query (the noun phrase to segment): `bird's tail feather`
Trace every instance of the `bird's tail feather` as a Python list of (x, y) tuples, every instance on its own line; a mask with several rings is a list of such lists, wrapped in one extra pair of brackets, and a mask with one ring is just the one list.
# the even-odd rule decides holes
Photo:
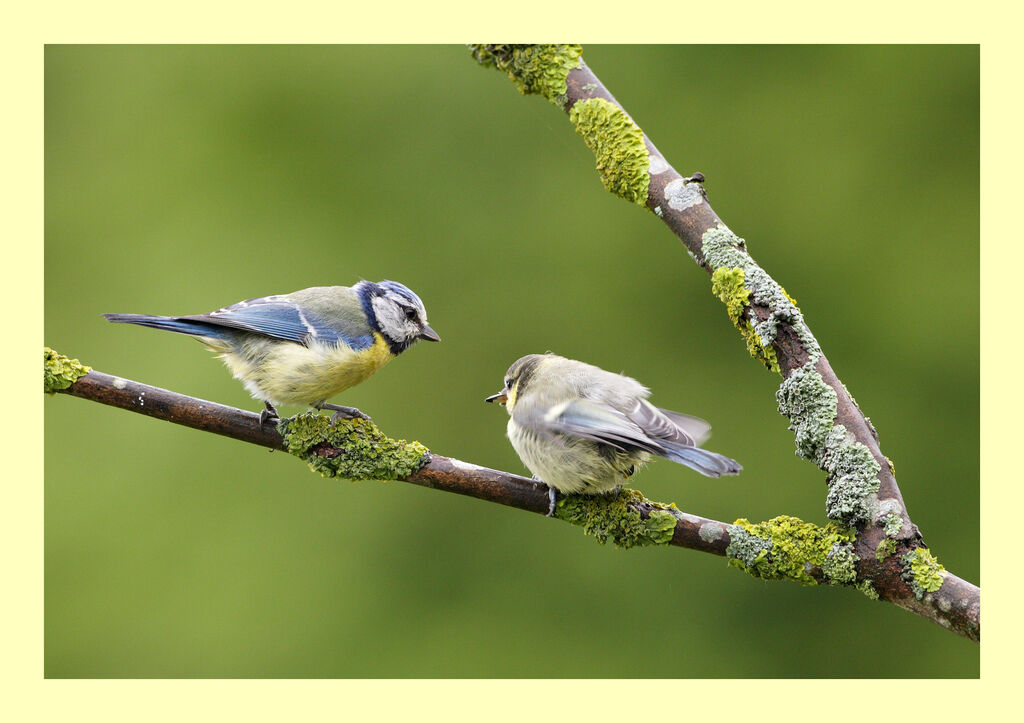
[(216, 326), (200, 322), (165, 316), (138, 314), (119, 314), (109, 313), (103, 315), (107, 320), (116, 323), (128, 323), (195, 336), (218, 338), (224, 337), (225, 330)]
[(663, 456), (673, 461), (684, 465), (709, 477), (718, 477), (724, 475), (736, 475), (742, 470), (742, 466), (734, 460), (723, 455), (693, 446), (673, 445), (662, 445), (666, 448)]

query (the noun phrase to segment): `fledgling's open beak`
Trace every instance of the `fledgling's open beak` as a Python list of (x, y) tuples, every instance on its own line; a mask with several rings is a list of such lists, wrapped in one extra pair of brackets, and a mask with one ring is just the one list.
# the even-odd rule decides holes
[(433, 329), (427, 325), (425, 325), (421, 328), (421, 332), (418, 336), (418, 338), (433, 342), (440, 342), (440, 337)]
[(507, 392), (503, 390), (498, 393), (488, 397), (484, 400), (487, 402), (496, 402), (502, 405), (505, 405), (507, 401)]

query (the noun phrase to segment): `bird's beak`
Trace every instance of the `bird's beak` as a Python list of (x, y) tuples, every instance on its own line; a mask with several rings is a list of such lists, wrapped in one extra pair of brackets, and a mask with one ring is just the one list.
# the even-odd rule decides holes
[(433, 342), (440, 342), (440, 336), (430, 327), (425, 325), (421, 328), (421, 332), (418, 336), (418, 338)]
[(508, 398), (506, 390), (502, 390), (502, 391), (498, 393), (488, 397), (484, 400), (487, 402), (496, 402), (502, 405), (506, 404)]

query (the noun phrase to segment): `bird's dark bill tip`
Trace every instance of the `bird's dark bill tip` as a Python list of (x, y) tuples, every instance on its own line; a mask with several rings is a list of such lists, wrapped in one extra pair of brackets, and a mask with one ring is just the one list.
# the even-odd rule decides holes
[(485, 398), (485, 402), (491, 403), (496, 402), (503, 405), (507, 402), (507, 396), (503, 391)]
[(438, 342), (441, 340), (439, 335), (430, 327), (425, 325), (422, 328), (418, 338), (428, 341), (434, 342)]

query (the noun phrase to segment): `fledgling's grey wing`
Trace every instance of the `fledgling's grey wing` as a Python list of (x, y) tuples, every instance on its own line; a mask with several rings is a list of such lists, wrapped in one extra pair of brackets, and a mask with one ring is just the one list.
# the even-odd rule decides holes
[(695, 445), (700, 446), (710, 438), (711, 434), (711, 425), (703, 419), (695, 416), (676, 412), (662, 408), (657, 410), (674, 422), (676, 426), (691, 436)]
[(645, 400), (639, 399), (634, 407), (625, 415), (662, 448), (655, 453), (689, 467), (707, 476), (714, 477), (737, 474), (743, 468), (736, 461), (717, 453), (702, 449), (698, 445), (706, 439), (711, 426), (702, 419), (655, 408)]
[[(545, 407), (540, 405), (523, 410), (521, 404), (514, 409), (513, 418), (517, 423), (538, 433), (553, 437), (560, 435), (591, 440), (624, 452), (634, 452), (640, 450), (661, 456), (695, 470), (708, 477), (738, 474), (743, 468), (735, 460), (694, 445), (690, 436), (667, 418), (656, 426), (666, 434), (672, 434), (673, 438), (655, 438), (627, 415), (612, 406), (581, 398)], [(662, 415), (656, 410), (652, 419), (656, 420)]]
[(685, 445), (699, 446), (710, 437), (710, 424), (700, 418), (655, 407), (643, 399), (638, 399), (633, 409), (626, 412), (626, 416), (653, 438)]
[(291, 301), (279, 296), (270, 296), (248, 300), (207, 314), (175, 317), (179, 319), (245, 331), (272, 338), (308, 345), (314, 341), (335, 344), (342, 342), (356, 349), (368, 348), (374, 341), (371, 334), (359, 335), (345, 334), (346, 330)]
[(656, 454), (664, 454), (666, 450), (656, 441), (648, 437), (640, 427), (621, 412), (608, 405), (581, 398), (555, 404), (551, 407), (535, 406), (524, 409), (522, 405), (518, 405), (512, 414), (516, 423), (546, 435), (558, 434), (585, 439), (608, 445), (620, 451), (642, 450)]

